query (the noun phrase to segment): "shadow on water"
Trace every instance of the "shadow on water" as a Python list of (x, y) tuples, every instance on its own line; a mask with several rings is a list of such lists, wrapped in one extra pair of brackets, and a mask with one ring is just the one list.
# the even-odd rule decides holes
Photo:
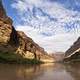
[(68, 64), (66, 65), (58, 63), (55, 63), (51, 64), (44, 64), (32, 66), (25, 65), (21, 65), (7, 64), (0, 64), (0, 80), (80, 80), (80, 71), (79, 67), (80, 69), (80, 64), (79, 63), (77, 64)]

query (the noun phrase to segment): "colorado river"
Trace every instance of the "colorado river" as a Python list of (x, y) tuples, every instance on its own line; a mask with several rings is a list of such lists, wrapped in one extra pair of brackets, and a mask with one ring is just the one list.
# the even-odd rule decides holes
[(57, 63), (52, 63), (54, 64), (44, 64), (33, 66), (21, 65), (7, 64), (0, 64), (0, 80), (80, 80), (80, 64), (79, 63), (71, 64), (66, 65)]

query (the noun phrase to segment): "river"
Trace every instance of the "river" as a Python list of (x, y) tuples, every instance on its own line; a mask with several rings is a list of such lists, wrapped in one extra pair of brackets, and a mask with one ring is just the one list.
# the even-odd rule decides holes
[(68, 64), (54, 63), (52, 64), (44, 64), (32, 66), (25, 65), (11, 64), (0, 64), (0, 80), (80, 80), (80, 63)]

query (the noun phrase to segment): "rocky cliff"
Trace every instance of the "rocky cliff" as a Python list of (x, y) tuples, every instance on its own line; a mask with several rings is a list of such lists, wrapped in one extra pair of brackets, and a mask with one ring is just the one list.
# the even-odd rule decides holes
[(75, 43), (74, 41), (74, 44), (65, 52), (65, 56), (67, 56), (71, 54), (80, 48), (80, 36)]
[[(3, 54), (1, 54), (2, 53), (8, 54), (9, 53), (18, 54), (23, 58), (25, 58), (34, 59), (34, 58), (39, 60), (43, 57), (41, 56), (46, 56), (42, 58), (45, 59), (47, 59), (47, 56), (48, 56), (46, 52), (45, 52), (43, 48), (42, 48), (31, 39), (31, 38), (26, 35), (25, 34), (24, 32), (20, 31), (16, 31), (14, 27), (13, 26), (13, 22), (11, 18), (7, 16), (3, 6), (2, 3), (2, 1), (0, 0), (0, 53), (0, 57), (1, 59)], [(51, 59), (52, 61), (52, 58), (48, 57), (48, 59)]]
[[(18, 37), (17, 37), (17, 33), (13, 26), (12, 26), (12, 24), (13, 23), (12, 20), (10, 19), (11, 18), (7, 16), (5, 11), (2, 5), (2, 1), (0, 0), (0, 51), (6, 52), (11, 50), (11, 51), (14, 50), (15, 48), (13, 49), (12, 47), (13, 47), (13, 45), (17, 45), (18, 44)], [(12, 45), (12, 44), (14, 44)], [(16, 47), (16, 46), (15, 46)]]
[(74, 44), (65, 52), (65, 56), (64, 61), (70, 62), (79, 61), (80, 63), (80, 36), (75, 43), (74, 41)]

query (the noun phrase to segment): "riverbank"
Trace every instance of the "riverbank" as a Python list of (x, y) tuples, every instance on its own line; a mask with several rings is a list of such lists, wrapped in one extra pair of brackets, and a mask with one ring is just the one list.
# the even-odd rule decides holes
[(18, 64), (39, 64), (44, 63), (40, 61), (35, 59), (31, 59), (23, 58), (24, 57), (19, 54), (13, 53), (8, 53), (0, 52), (0, 63), (10, 63), (15, 64), (13, 63)]

